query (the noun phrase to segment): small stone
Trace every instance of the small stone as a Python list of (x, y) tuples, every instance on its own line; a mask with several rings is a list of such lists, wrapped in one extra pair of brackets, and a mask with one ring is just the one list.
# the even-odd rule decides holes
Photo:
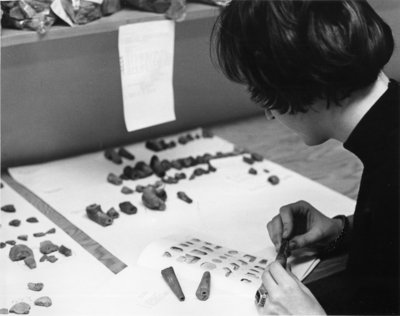
[(48, 255), (43, 255), (40, 259), (39, 261), (42, 262), (46, 261), (48, 257), (46, 256)]
[(131, 202), (127, 201), (119, 204), (120, 210), (122, 212), (129, 215), (135, 214), (137, 213), (137, 209)]
[(4, 248), (5, 246), (6, 248), (6, 243), (2, 242), (0, 242), (0, 249)]
[(109, 209), (106, 214), (113, 219), (115, 219), (119, 217), (119, 214), (116, 209), (112, 207), (112, 208)]
[(21, 235), (16, 238), (23, 241), (27, 241), (28, 239), (28, 235)]
[(27, 222), (32, 223), (37, 223), (38, 221), (39, 220), (35, 217), (30, 217), (26, 219)]
[(174, 177), (168, 176), (163, 178), (162, 177), (162, 181), (165, 183), (170, 184), (174, 184), (178, 183), (179, 180)]
[(270, 171), (267, 169), (263, 169), (263, 170), (265, 173), (269, 173)]
[(208, 171), (211, 172), (215, 172), (218, 170), (216, 168), (209, 163), (208, 166)]
[(280, 180), (277, 176), (273, 175), (268, 178), (268, 182), (269, 182), (273, 185), (277, 185), (280, 181)]
[(28, 314), (30, 310), (30, 305), (24, 302), (20, 302), (12, 306), (9, 311), (10, 313), (21, 314)]
[(136, 192), (142, 193), (145, 187), (142, 185), (138, 184), (136, 187)]
[(163, 145), (160, 141), (156, 140), (148, 140), (150, 141), (146, 141), (145, 146), (148, 149), (157, 152), (161, 151), (165, 149)]
[(40, 244), (40, 252), (47, 255), (48, 254), (59, 250), (59, 247), (51, 242), (52, 241), (47, 240), (46, 241), (42, 241)]
[(251, 153), (251, 158), (255, 161), (259, 162), (263, 161), (264, 157), (263, 159), (263, 156), (257, 153)]
[(185, 173), (181, 172), (179, 173), (175, 173), (175, 179), (180, 180), (186, 179), (186, 177), (187, 177)]
[(113, 173), (109, 173), (107, 177), (107, 181), (112, 184), (117, 185), (117, 186), (122, 184), (123, 183), (122, 179)]
[(51, 299), (47, 296), (42, 296), (44, 297), (41, 297), (35, 300), (34, 303), (35, 305), (44, 307), (48, 307), (52, 305), (52, 303)]
[(4, 243), (11, 245), (12, 246), (16, 245), (16, 241), (12, 240), (9, 240)]
[(55, 228), (53, 228), (49, 229), (46, 233), (47, 234), (53, 234), (57, 231), (56, 230)]
[(52, 263), (56, 262), (58, 259), (58, 258), (53, 255), (49, 255), (51, 256), (47, 256), (47, 261), (51, 262)]
[(8, 213), (12, 213), (16, 212), (16, 210), (14, 206), (15, 205), (9, 204), (7, 205), (5, 205), (1, 207), (1, 210)]
[(24, 263), (31, 269), (35, 269), (37, 267), (36, 262), (33, 256), (29, 256), (31, 257), (28, 257), (24, 259)]
[(8, 314), (9, 312), (7, 308), (0, 308), (0, 314)]
[(106, 149), (104, 153), (104, 156), (109, 160), (115, 163), (116, 164), (122, 164), (122, 159), (114, 149)]
[(128, 150), (123, 147), (120, 147), (118, 151), (118, 153), (120, 156), (129, 160), (134, 160), (135, 158), (135, 156), (128, 151)]
[(164, 211), (166, 208), (165, 202), (166, 198), (166, 191), (161, 188), (157, 188), (157, 189), (153, 186), (149, 186), (144, 189), (144, 191), (142, 195), (142, 201), (145, 206), (150, 209), (155, 210)]
[(9, 222), (10, 227), (11, 226), (17, 227), (20, 226), (21, 222), (20, 220), (16, 219), (12, 220)]
[(254, 162), (254, 161), (251, 157), (243, 156), (243, 161), (248, 164), (253, 164)]
[(41, 291), (43, 289), (44, 285), (45, 284), (38, 282), (40, 283), (36, 283), (30, 282), (28, 284), (28, 289), (34, 291)]
[(65, 256), (68, 257), (72, 255), (72, 253), (71, 249), (68, 248), (63, 245), (60, 246), (58, 251)]
[(253, 175), (257, 175), (257, 170), (253, 168), (250, 168), (248, 172), (248, 173)]
[(111, 225), (113, 223), (113, 219), (103, 212), (100, 205), (96, 204), (92, 204), (86, 207), (86, 211), (88, 218), (104, 227), (107, 226)]
[(121, 190), (121, 193), (126, 194), (133, 194), (134, 192), (131, 188), (124, 186), (123, 186)]
[(194, 201), (189, 197), (188, 197), (186, 193), (182, 191), (178, 191), (180, 192), (177, 192), (177, 197), (182, 200), (190, 204)]
[(207, 129), (203, 129), (202, 132), (202, 137), (205, 138), (211, 138), (213, 137), (213, 133), (209, 130)]
[(42, 232), (37, 232), (39, 233), (34, 233), (33, 236), (36, 237), (42, 237), (46, 235), (46, 233)]
[(0, 182), (0, 188), (1, 190), (4, 186), (2, 182)]
[(17, 244), (19, 245), (14, 245), (10, 250), (9, 255), (9, 259), (10, 257), (11, 261), (19, 261), (29, 257), (33, 257), (33, 252), (28, 246), (21, 244)]

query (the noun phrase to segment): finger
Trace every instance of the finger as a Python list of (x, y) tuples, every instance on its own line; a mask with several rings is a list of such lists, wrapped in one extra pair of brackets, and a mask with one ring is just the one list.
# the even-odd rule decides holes
[(268, 293), (274, 293), (278, 287), (277, 283), (275, 281), (270, 273), (269, 269), (266, 269), (263, 274), (262, 277), (262, 281), (264, 286)]
[(269, 266), (269, 271), (272, 277), (278, 285), (285, 285), (289, 283), (293, 282), (292, 276), (282, 267), (282, 265), (275, 261), (276, 262), (271, 263), (270, 268)]
[(283, 226), (282, 223), (280, 215), (277, 215), (273, 217), (273, 218), (267, 225), (267, 229), (272, 242), (273, 242), (276, 248), (279, 248), (281, 243)]
[(318, 229), (313, 229), (308, 232), (304, 234), (296, 236), (290, 240), (289, 245), (290, 250), (298, 249), (309, 246), (314, 244), (320, 239), (321, 233)]
[(288, 238), (291, 234), (293, 230), (293, 212), (292, 208), (293, 206), (292, 204), (281, 207), (279, 211), (283, 227), (282, 238)]

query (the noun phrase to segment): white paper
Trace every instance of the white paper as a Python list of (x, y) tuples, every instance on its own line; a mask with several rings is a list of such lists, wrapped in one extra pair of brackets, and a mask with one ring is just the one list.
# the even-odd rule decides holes
[[(9, 240), (13, 240), (20, 244), (26, 245), (32, 249), (37, 263), (37, 268), (30, 270), (23, 261), (13, 262), (9, 259), (9, 252), (12, 246), (8, 245), (0, 250), (0, 308), (10, 308), (14, 304), (22, 301), (31, 305), (30, 315), (81, 315), (77, 310), (86, 303), (86, 298), (93, 291), (115, 275), (69, 236), (7, 185), (3, 181), (4, 187), (0, 189), (1, 199), (1, 206), (12, 204), (16, 207), (16, 213), (7, 213), (0, 210), (0, 243)], [(39, 250), (40, 242), (48, 240), (59, 246), (63, 245), (72, 250), (72, 256), (66, 257), (58, 252), (51, 253), (59, 259), (54, 263), (38, 261), (42, 255)], [(42, 296), (49, 296), (54, 304), (47, 308), (34, 305), (34, 300)], [(28, 282), (39, 282), (44, 283), (43, 291), (37, 292), (30, 291), (27, 286)], [(45, 232), (52, 228), (56, 228), (56, 233), (47, 235), (43, 237), (34, 237), (32, 233)], [(9, 222), (14, 219), (18, 219), (22, 221), (19, 227), (10, 226)], [(38, 223), (25, 222), (28, 217), (37, 217)], [(16, 238), (21, 235), (28, 235), (28, 241), (23, 241)]]
[(120, 26), (119, 31), (119, 49), (124, 115), (126, 127), (128, 131), (132, 131), (175, 120), (174, 100), (173, 89), (173, 68), (174, 46), (175, 24), (171, 21), (164, 20), (160, 21), (153, 21)]

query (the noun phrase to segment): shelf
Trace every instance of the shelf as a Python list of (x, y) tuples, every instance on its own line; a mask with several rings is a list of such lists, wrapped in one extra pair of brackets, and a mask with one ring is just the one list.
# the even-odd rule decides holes
[[(53, 26), (45, 36), (39, 36), (36, 32), (27, 30), (2, 29), (1, 34), (1, 46), (6, 47), (51, 40), (60, 39), (93, 34), (106, 32), (110, 32), (118, 30), (119, 26), (128, 24), (159, 20), (165, 19), (164, 14), (123, 9), (110, 16), (104, 17), (98, 20), (89, 23), (85, 25), (69, 27), (70, 26)], [(187, 4), (187, 14), (185, 20), (202, 19), (200, 18), (216, 17), (219, 11), (219, 7), (193, 3)]]

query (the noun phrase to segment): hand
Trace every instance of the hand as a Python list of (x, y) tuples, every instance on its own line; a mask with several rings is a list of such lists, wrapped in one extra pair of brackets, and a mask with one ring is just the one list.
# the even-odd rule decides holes
[(263, 283), (268, 293), (268, 296), (264, 307), (258, 307), (258, 313), (272, 315), (326, 315), (324, 310), (310, 291), (310, 290), (299, 281), (295, 275), (285, 269), (277, 262), (272, 262), (264, 272), (262, 278)]
[(313, 207), (312, 205), (304, 201), (300, 201), (295, 203), (289, 204), (280, 208), (279, 214), (274, 217), (267, 225), (268, 232), (271, 239), (277, 249), (279, 248), (282, 238), (290, 238), (289, 249), (292, 250), (307, 247), (318, 249), (324, 247), (338, 236), (343, 226), (342, 220), (338, 219), (332, 219), (326, 216)]

